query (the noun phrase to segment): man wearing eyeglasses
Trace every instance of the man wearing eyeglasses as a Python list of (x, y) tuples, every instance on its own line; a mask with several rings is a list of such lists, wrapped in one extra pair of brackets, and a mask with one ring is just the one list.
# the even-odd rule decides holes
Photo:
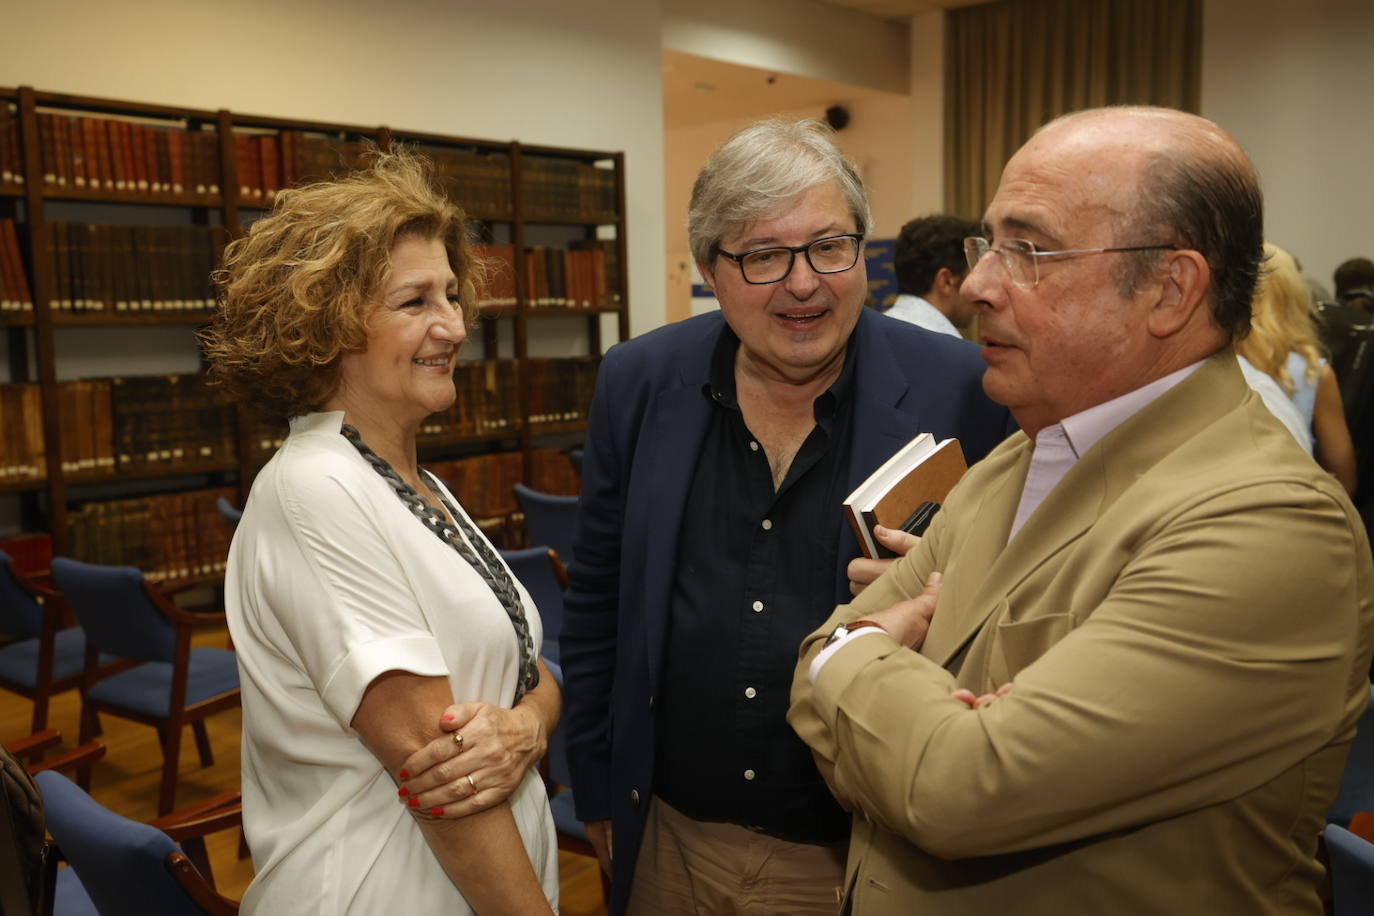
[(806, 639), (796, 673), (789, 719), (812, 749), (835, 795), (854, 812), (845, 910), (858, 914), (1321, 913), (1318, 842), (1359, 714), (1369, 700), (1374, 571), (1362, 525), (1341, 488), (1309, 458), (1246, 385), (1230, 343), (1249, 329), (1250, 303), (1262, 256), (1262, 204), (1255, 171), (1233, 139), (1203, 118), (1160, 109), (1115, 107), (1068, 115), (1041, 129), (1007, 164), (980, 237), (968, 239), (965, 291), (981, 308), (985, 391), (1012, 410), (1022, 429), (963, 477), (921, 543)]
[(560, 649), (565, 679), (565, 721), (577, 812), (603, 857), (613, 848), (614, 913), (834, 913), (849, 820), (831, 797), (805, 747), (784, 721), (797, 646), (847, 592), (846, 564), (859, 552), (840, 507), (851, 488), (919, 432), (958, 437), (970, 462), (983, 456), (1010, 431), (1010, 415), (983, 395), (976, 347), (865, 310), (866, 278), (861, 248), (871, 221), (863, 184), (821, 124), (765, 122), (741, 131), (711, 157), (695, 183), (689, 218), (690, 241), (702, 275), (719, 300), (721, 310), (662, 328), (611, 349), (601, 364), (585, 451), (580, 512)]

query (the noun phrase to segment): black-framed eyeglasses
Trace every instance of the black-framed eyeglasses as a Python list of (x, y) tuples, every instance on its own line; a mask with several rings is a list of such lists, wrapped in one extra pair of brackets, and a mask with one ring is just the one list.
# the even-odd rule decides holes
[(736, 254), (716, 247), (717, 253), (734, 261), (739, 265), (746, 283), (761, 285), (782, 281), (790, 274), (797, 253), (803, 253), (812, 270), (821, 274), (841, 273), (855, 266), (862, 248), (864, 234), (854, 233), (826, 237), (796, 247), (778, 246), (755, 249)]
[(968, 237), (963, 241), (966, 260), (971, 271), (988, 253), (996, 253), (1007, 271), (1013, 283), (1023, 288), (1032, 288), (1038, 284), (1038, 259), (1050, 257), (1067, 257), (1103, 253), (1154, 250), (1176, 250), (1177, 246), (1166, 244), (1154, 244), (1133, 246), (1041, 251), (1032, 242), (1021, 239), (1003, 239), (996, 248), (984, 237)]

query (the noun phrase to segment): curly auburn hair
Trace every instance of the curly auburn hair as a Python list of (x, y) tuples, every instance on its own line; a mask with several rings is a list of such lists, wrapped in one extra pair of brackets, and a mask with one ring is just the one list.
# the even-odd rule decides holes
[(289, 418), (317, 410), (338, 387), (342, 356), (366, 348), (368, 319), (390, 268), (390, 253), (401, 238), (439, 239), (447, 252), (467, 318), (473, 319), (484, 265), (475, 252), (463, 209), (436, 188), (429, 160), (402, 150), (369, 153), (364, 168), (341, 179), (281, 191), (270, 214), (252, 224), (246, 236), (230, 243), (213, 278), (218, 291), (218, 307), (210, 326), (198, 334), (209, 365), (209, 381), (224, 387), (232, 397), (272, 417)]

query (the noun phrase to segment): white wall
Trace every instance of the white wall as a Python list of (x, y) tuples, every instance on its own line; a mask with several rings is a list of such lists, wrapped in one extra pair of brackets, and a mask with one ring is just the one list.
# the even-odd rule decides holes
[(736, 63), (890, 92), (907, 92), (907, 25), (809, 0), (663, 0), (663, 48)]
[(248, 0), (223, 4), (130, 0), (113, 5), (95, 0), (45, 0), (7, 4), (3, 19), (5, 53), (0, 56), (0, 85), (30, 85), (47, 90), (294, 118), (389, 126), (501, 140), (625, 151), (627, 167), (631, 325), (634, 334), (661, 324), (663, 290), (662, 145), (658, 0), (504, 0), (500, 4), (450, 3), (439, 0), (297, 0), (289, 3)]
[(1259, 169), (1266, 200), (1266, 233), (1269, 239), (1293, 252), (1311, 275), (1329, 288), (1334, 267), (1353, 256), (1374, 257), (1374, 68), (1370, 62), (1374, 43), (1374, 4), (1366, 0), (1308, 0), (1296, 5), (1287, 0), (1205, 0), (1201, 113), (1230, 131), (1245, 148)]
[(908, 164), (914, 181), (912, 216), (944, 212), (944, 59), (945, 28), (944, 13), (937, 11), (913, 17), (910, 21), (910, 58), (911, 156)]
[[(858, 87), (851, 98), (829, 98), (825, 104), (781, 112), (760, 110), (747, 116), (665, 130), (665, 198), (667, 293), (666, 319), (675, 320), (690, 315), (691, 270), (685, 218), (692, 182), (708, 155), (736, 130), (763, 116), (822, 118), (827, 104), (843, 103), (851, 113), (850, 125), (837, 135), (840, 147), (857, 163), (872, 200), (876, 236), (891, 236), (930, 199), (937, 208), (942, 192), (938, 172), (925, 171), (929, 156), (917, 154), (917, 131), (935, 131), (934, 148), (940, 149), (940, 121), (925, 125), (927, 110), (914, 111), (910, 95), (912, 80), (908, 65), (912, 47), (908, 25), (808, 0), (663, 0), (663, 48), (770, 71), (776, 71)], [(921, 162), (921, 173), (911, 168), (911, 162)]]

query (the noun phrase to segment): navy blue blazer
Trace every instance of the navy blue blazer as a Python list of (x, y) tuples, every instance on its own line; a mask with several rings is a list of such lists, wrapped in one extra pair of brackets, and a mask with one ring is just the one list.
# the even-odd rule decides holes
[[(710, 418), (708, 399), (703, 396), (713, 350), (725, 325), (720, 312), (714, 312), (669, 325), (612, 348), (602, 360), (595, 391), (583, 461), (581, 497), (560, 648), (565, 684), (564, 721), (578, 817), (585, 821), (612, 819), (614, 848), (613, 914), (624, 912), (653, 782), (655, 743), (654, 697), (663, 659), (680, 524), (695, 466)], [(1016, 427), (1008, 412), (988, 399), (980, 386), (984, 364), (972, 344), (864, 309), (854, 331), (857, 350), (849, 473), (851, 489), (919, 432), (958, 438), (969, 462), (980, 459)], [(847, 564), (861, 552), (839, 506), (833, 522), (843, 530), (835, 562), (835, 603), (849, 601)], [(777, 648), (794, 656), (797, 645)]]

